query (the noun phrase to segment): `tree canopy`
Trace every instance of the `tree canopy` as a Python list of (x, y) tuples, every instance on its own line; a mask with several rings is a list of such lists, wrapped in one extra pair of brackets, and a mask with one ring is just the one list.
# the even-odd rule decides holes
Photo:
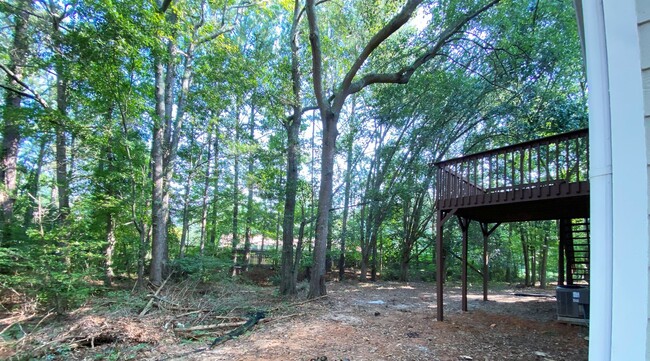
[[(295, 294), (298, 279), (307, 273), (310, 279), (309, 297), (325, 295), (325, 273), (338, 267), (341, 280), (349, 268), (359, 269), (361, 279), (432, 277), (435, 178), (431, 162), (585, 127), (587, 95), (575, 15), (570, 3), (558, 1), (458, 0), (430, 1), (417, 0), (325, 1), (173, 0), (150, 2), (90, 0), (63, 2), (4, 0), (0, 3), (1, 162), (0, 167), (0, 285), (27, 290), (44, 303), (64, 310), (96, 291), (88, 280), (101, 279), (108, 286), (117, 277), (160, 285), (171, 273), (213, 280), (245, 272), (265, 255), (278, 271), (277, 283), (282, 294)], [(491, 273), (496, 280), (522, 279), (528, 252), (547, 252), (557, 241), (552, 221), (499, 229), (493, 238)], [(552, 250), (542, 258), (551, 263), (558, 257)], [(452, 225), (447, 235), (451, 240), (460, 231)], [(554, 271), (540, 266), (544, 279)], [(457, 252), (458, 243), (451, 242), (449, 252)]]

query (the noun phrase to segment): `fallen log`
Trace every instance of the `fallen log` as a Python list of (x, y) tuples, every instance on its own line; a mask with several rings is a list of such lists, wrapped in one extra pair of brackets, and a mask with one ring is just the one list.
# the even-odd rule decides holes
[(208, 349), (211, 349), (220, 344), (237, 337), (242, 335), (249, 330), (258, 323), (261, 319), (265, 318), (265, 312), (259, 311), (252, 315), (250, 319), (236, 329), (231, 331), (225, 335), (216, 338), (209, 347)]
[(238, 321), (236, 322), (226, 322), (218, 324), (199, 325), (190, 327), (182, 328), (176, 328), (175, 331), (180, 332), (184, 332), (197, 331), (214, 329), (219, 328), (224, 328), (235, 327), (244, 325), (249, 321)]

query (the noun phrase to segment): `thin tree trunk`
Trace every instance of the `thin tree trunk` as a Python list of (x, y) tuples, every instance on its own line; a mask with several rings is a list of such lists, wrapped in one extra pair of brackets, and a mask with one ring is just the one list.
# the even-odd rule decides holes
[[(287, 153), (284, 213), (282, 223), (282, 248), (279, 293), (285, 295), (292, 295), (296, 293), (296, 286), (295, 263), (293, 255), (293, 245), (296, 201), (299, 167), (299, 160), (298, 153), (300, 129), (302, 120), (300, 70), (298, 36), (298, 23), (302, 6), (300, 0), (295, 0), (290, 42), (291, 52), (291, 70), (293, 101), (293, 114), (284, 125), (287, 135)], [(276, 251), (279, 244), (276, 240)]]
[[(36, 167), (31, 174), (29, 186), (29, 198), (28, 206), (26, 209), (24, 219), (24, 228), (27, 229), (33, 224), (36, 219), (40, 219), (41, 215), (41, 208), (38, 203), (39, 203), (40, 178), (42, 171), (46, 149), (46, 147), (49, 141), (48, 137), (42, 137), (40, 141), (39, 148), (38, 158)], [(33, 212), (37, 209), (37, 217)]]
[(217, 237), (217, 215), (219, 195), (219, 174), (220, 176), (219, 167), (219, 130), (218, 125), (215, 125), (214, 146), (214, 159), (213, 182), (213, 190), (211, 210), (211, 218), (210, 241), (214, 248), (218, 249), (219, 243), (218, 245), (219, 240)]
[(373, 237), (371, 245), (372, 251), (371, 274), (370, 280), (375, 283), (377, 279), (377, 255), (378, 243), (379, 229), (379, 225), (377, 225), (375, 230), (373, 234)]
[[(58, 55), (55, 60), (56, 84), (56, 100), (58, 115), (59, 116), (56, 128), (56, 178), (58, 190), (59, 211), (59, 215), (58, 219), (60, 224), (64, 223), (69, 213), (69, 189), (67, 149), (67, 137), (65, 127), (67, 112), (67, 85), (68, 85), (62, 58)], [(61, 36), (59, 27), (61, 19), (57, 17), (53, 18), (54, 43), (55, 54), (63, 54), (62, 45), (60, 39)]]
[(111, 286), (115, 275), (113, 268), (113, 257), (115, 249), (116, 242), (115, 231), (115, 219), (111, 210), (106, 214), (106, 239), (107, 245), (105, 251), (105, 278), (104, 282), (105, 286)]
[(522, 250), (523, 260), (525, 272), (524, 277), (524, 286), (528, 287), (530, 284), (530, 279), (529, 256), (528, 252), (529, 248), (526, 240), (526, 236), (522, 226), (521, 228), (520, 226), (520, 231)]
[[(248, 166), (247, 185), (248, 191), (247, 204), (246, 225), (245, 232), (244, 255), (244, 268), (246, 271), (249, 269), (252, 231), (253, 213), (253, 180), (252, 180), (254, 168), (254, 154), (252, 150), (248, 157)], [(249, 139), (252, 143), (254, 139), (255, 119), (255, 109), (254, 105), (251, 105), (251, 113), (249, 121)]]
[(360, 237), (359, 241), (361, 250), (360, 265), (359, 264), (360, 272), (359, 281), (365, 281), (367, 273), (367, 251), (368, 247), (367, 244), (369, 241), (369, 228), (366, 227), (365, 224), (367, 222), (365, 214), (366, 214), (367, 205), (363, 204), (360, 211)]
[[(179, 249), (179, 258), (184, 258), (189, 236), (189, 212), (191, 201), (191, 190), (194, 178), (195, 172), (199, 163), (201, 162), (201, 155), (195, 161), (192, 153), (190, 150), (189, 163), (189, 167), (186, 181), (184, 189), (183, 206), (182, 228)], [(190, 143), (189, 148), (192, 150), (195, 146), (195, 133), (193, 125), (190, 131)]]
[(547, 284), (547, 278), (546, 274), (547, 272), (548, 250), (548, 245), (549, 241), (547, 235), (544, 236), (544, 241), (543, 246), (541, 252), (541, 259), (539, 279), (540, 279), (540, 288), (545, 289)]
[[(117, 242), (115, 232), (115, 210), (111, 207), (106, 210), (106, 228), (105, 239), (106, 243), (105, 254), (105, 275), (104, 284), (107, 286), (111, 286), (115, 275), (113, 268), (115, 248)], [(105, 158), (100, 161), (100, 174), (104, 172), (104, 171), (109, 175), (115, 171), (115, 158), (112, 147), (113, 139), (110, 139), (108, 144), (106, 146)], [(109, 181), (105, 185), (105, 192), (108, 199), (112, 200), (116, 196), (115, 185)], [(113, 109), (111, 106), (106, 114), (106, 120), (108, 124), (112, 117)], [(103, 163), (107, 164), (105, 170)]]
[(210, 165), (212, 153), (211, 154), (212, 146), (212, 133), (213, 132), (209, 131), (207, 143), (208, 144), (207, 148), (206, 167), (204, 178), (202, 197), (201, 227), (200, 232), (200, 254), (202, 258), (205, 253), (205, 245), (207, 226), (208, 198), (208, 192), (210, 177)]
[(302, 218), (299, 229), (298, 237), (298, 241), (296, 246), (295, 259), (293, 262), (293, 266), (291, 272), (292, 281), (294, 288), (297, 283), (297, 276), (299, 272), (302, 256), (304, 241), (305, 227), (307, 222), (306, 221), (304, 213), (304, 209), (302, 213)]
[(258, 265), (261, 265), (263, 260), (263, 256), (265, 248), (265, 236), (263, 232), (261, 242), (260, 252), (258, 256)]
[(530, 287), (534, 287), (536, 283), (536, 279), (537, 271), (536, 269), (537, 265), (536, 255), (536, 251), (535, 247), (531, 246), (529, 246), (529, 250), (528, 254), (530, 258)]
[(142, 223), (141, 227), (138, 228), (139, 234), (139, 240), (137, 268), (137, 282), (138, 288), (143, 289), (145, 284), (145, 270), (146, 258), (149, 248), (151, 241), (152, 231), (152, 227), (149, 227), (146, 223)]
[[(315, 197), (315, 132), (315, 116), (312, 120), (312, 132), (310, 140), (311, 157), (310, 160), (310, 172), (311, 176), (310, 183), (310, 201), (309, 214), (310, 218), (314, 218), (314, 205), (316, 204)], [(312, 238), (315, 242), (315, 228), (312, 226), (310, 226), (308, 241), (308, 250), (311, 255), (312, 253)], [(319, 200), (320, 203), (320, 197)]]
[(190, 156), (190, 168), (188, 171), (187, 177), (184, 189), (184, 194), (182, 226), (181, 236), (179, 250), (179, 258), (184, 258), (185, 254), (185, 250), (189, 231), (189, 219), (190, 197), (190, 193), (192, 185), (194, 172), (193, 170), (194, 166)]
[[(235, 148), (234, 163), (234, 169), (233, 192), (232, 196), (233, 202), (232, 234), (232, 252), (233, 270), (232, 275), (236, 276), (237, 258), (237, 248), (239, 244), (238, 226), (239, 218), (239, 178), (240, 174), (239, 165), (239, 150)], [(237, 114), (235, 124), (235, 145), (238, 145), (240, 140), (239, 133), (239, 114)]]
[(407, 282), (409, 277), (408, 272), (411, 256), (411, 250), (406, 246), (408, 246), (405, 241), (400, 249), (401, 253), (400, 260), (400, 270), (399, 281), (403, 282)]
[[(347, 227), (349, 212), (349, 206), (351, 182), (353, 147), (354, 143), (353, 141), (354, 137), (352, 135), (347, 143), (346, 166), (344, 196), (344, 203), (340, 247), (340, 253), (338, 262), (339, 274), (339, 281), (343, 281), (345, 274), (345, 255), (346, 249)], [(353, 104), (353, 109), (352, 114), (354, 114), (354, 101)]]

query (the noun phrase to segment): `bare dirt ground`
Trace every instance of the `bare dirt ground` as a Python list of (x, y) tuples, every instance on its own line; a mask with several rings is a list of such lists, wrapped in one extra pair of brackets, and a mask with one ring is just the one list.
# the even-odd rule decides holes
[[(517, 290), (505, 288), (491, 292), (489, 301), (484, 302), (479, 291), (470, 292), (468, 312), (460, 312), (460, 288), (447, 286), (445, 301), (445, 322), (436, 322), (435, 284), (429, 283), (404, 283), (390, 282), (362, 283), (349, 281), (328, 283), (328, 296), (306, 303), (299, 297), (292, 300), (279, 298), (272, 287), (232, 285), (228, 287), (197, 290), (187, 285), (168, 286), (168, 299), (143, 317), (137, 317), (143, 305), (141, 297), (116, 304), (109, 299), (99, 300), (65, 316), (51, 317), (19, 340), (0, 344), (0, 359), (9, 358), (21, 359), (33, 357), (52, 360), (391, 360), (587, 360), (587, 328), (556, 322), (555, 298), (549, 297), (522, 297), (513, 295)], [(247, 312), (262, 309), (267, 310), (267, 318), (241, 336), (208, 350), (207, 345), (217, 336), (231, 329), (223, 328), (185, 332), (184, 328), (225, 322), (244, 323), (241, 317)], [(527, 289), (523, 292), (550, 295), (554, 292)], [(0, 331), (11, 323), (0, 319)]]

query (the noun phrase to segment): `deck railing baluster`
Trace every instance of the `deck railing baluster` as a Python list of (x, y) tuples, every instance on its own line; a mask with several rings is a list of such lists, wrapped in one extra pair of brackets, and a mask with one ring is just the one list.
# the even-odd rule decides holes
[[(560, 192), (567, 194), (575, 189), (580, 192), (580, 183), (588, 181), (588, 133), (586, 129), (565, 134), (549, 137), (455, 159), (436, 163), (437, 170), (436, 197), (439, 204), (453, 204), (467, 206), (493, 201), (492, 194), (495, 201), (511, 201), (520, 200), (532, 197), (551, 196), (551, 187), (556, 195), (560, 197)], [(562, 182), (569, 183), (579, 182), (577, 187), (561, 185)], [(490, 197), (479, 197), (489, 193)]]

